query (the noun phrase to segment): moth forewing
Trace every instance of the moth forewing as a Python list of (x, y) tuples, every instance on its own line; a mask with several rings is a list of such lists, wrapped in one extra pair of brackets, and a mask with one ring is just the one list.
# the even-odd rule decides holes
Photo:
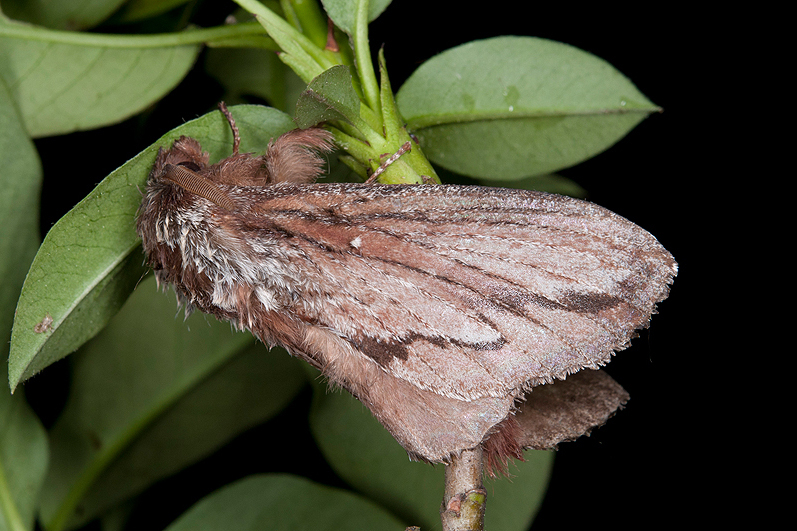
[[(161, 281), (172, 283), (184, 302), (248, 329), (269, 345), (279, 343), (321, 369), (329, 378), (361, 399), (413, 457), (439, 462), (493, 438), (493, 447), (516, 456), (523, 444), (511, 415), (525, 392), (585, 368), (593, 370), (608, 361), (614, 351), (625, 348), (636, 330), (647, 325), (656, 303), (664, 299), (677, 267), (672, 257), (649, 233), (612, 212), (585, 201), (537, 192), (465, 186), (424, 185), (310, 184), (321, 169), (320, 153), (331, 150), (328, 133), (320, 129), (290, 132), (272, 142), (264, 157), (238, 153), (212, 166), (196, 140), (183, 138), (158, 156), (136, 224), (150, 262)], [(184, 165), (189, 179), (179, 182), (167, 165)]]

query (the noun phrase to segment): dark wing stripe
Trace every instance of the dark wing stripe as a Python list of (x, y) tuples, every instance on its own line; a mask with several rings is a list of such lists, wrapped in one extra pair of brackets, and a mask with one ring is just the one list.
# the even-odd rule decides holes
[[(579, 226), (540, 223), (542, 217), (560, 221), (562, 216), (577, 219), (586, 219), (583, 213), (565, 213), (560, 216), (553, 216), (547, 213), (531, 215), (527, 209), (509, 208), (496, 206), (467, 207), (459, 213), (457, 223), (498, 229), (512, 232), (513, 227), (527, 232), (532, 225), (535, 230), (549, 230), (554, 233), (549, 235), (552, 239), (557, 232), (572, 245), (572, 238), (576, 236), (590, 240), (602, 240), (610, 244), (616, 258), (624, 258), (623, 263), (615, 262), (608, 264), (613, 268), (621, 268), (639, 278), (648, 280), (636, 267), (627, 267), (625, 263), (637, 263), (636, 257), (633, 251), (643, 247), (653, 246), (647, 251), (661, 253), (662, 249), (656, 240), (626, 220), (595, 205), (594, 209), (611, 221), (611, 225), (625, 230), (632, 225), (636, 231), (631, 234), (638, 236), (641, 231), (646, 237), (625, 238), (620, 234), (605, 235), (595, 230), (575, 230)], [(450, 235), (452, 231), (441, 231), (431, 228), (437, 225), (452, 224), (452, 218), (434, 219), (425, 211), (366, 213), (347, 216), (340, 213), (334, 208), (317, 209), (311, 213), (294, 209), (288, 210), (275, 210), (274, 214), (283, 213), (289, 217), (300, 217), (308, 221), (317, 221), (323, 223), (369, 226), (376, 231), (375, 223), (391, 220), (401, 220), (404, 224), (410, 222), (419, 224), (430, 236), (439, 235)], [(526, 214), (524, 222), (508, 220), (502, 215), (519, 212)], [(599, 292), (605, 288), (593, 285)], [(502, 221), (496, 221), (490, 218), (500, 217)], [(605, 261), (596, 254), (596, 258)], [(469, 212), (466, 216), (461, 213)], [(403, 235), (398, 237), (407, 238)]]
[[(282, 196), (277, 209), (272, 209), (268, 197), (252, 209), (265, 224), (283, 237), (282, 244), (305, 258), (307, 267), (330, 283), (335, 292), (326, 294), (339, 324), (349, 329), (339, 333), (359, 343), (356, 350), (372, 352), (377, 362), (416, 384), (427, 377), (446, 381), (442, 384), (428, 380), (421, 386), (433, 389), (440, 384), (455, 395), (458, 375), (449, 367), (438, 365), (453, 351), (466, 355), (473, 363), (465, 364), (489, 377), (488, 387), (503, 381), (503, 387), (516, 387), (526, 380), (546, 381), (587, 366), (603, 364), (616, 349), (624, 348), (636, 328), (643, 327), (674, 273), (674, 263), (654, 238), (628, 221), (601, 208), (535, 194), (511, 194), (512, 203), (522, 198), (530, 207), (504, 208), (498, 202), (508, 199), (505, 192), (485, 198), (467, 198), (460, 209), (449, 195), (441, 203), (432, 189), (420, 194), (418, 186), (393, 189), (339, 186), (342, 191), (358, 190), (353, 198), (303, 192), (293, 203)], [(385, 342), (364, 345), (363, 328)], [(451, 326), (469, 322), (475, 327), (470, 335)], [(448, 314), (445, 320), (430, 313), (426, 306)], [(321, 309), (316, 319), (334, 328)], [(410, 280), (414, 285), (410, 293), (402, 293)], [(341, 318), (347, 308), (356, 316)], [(592, 209), (598, 218), (588, 217)]]
[[(412, 266), (397, 260), (389, 260), (379, 257), (369, 257), (385, 264), (391, 264), (422, 275), (468, 290), (477, 295), (482, 299), (486, 300), (537, 325), (540, 329), (545, 330), (562, 345), (568, 347), (585, 361), (578, 367), (596, 365), (595, 357), (585, 353), (582, 347), (574, 344), (566, 335), (556, 331), (527, 312), (518, 310), (517, 306), (509, 303), (505, 300), (496, 299), (474, 287), (430, 272), (422, 268)], [(300, 233), (293, 229), (289, 230), (283, 227), (283, 231), (298, 239), (308, 242), (325, 253), (329, 253), (323, 260), (330, 260), (334, 254), (340, 252), (333, 249), (328, 245), (305, 233)], [(340, 285), (341, 290), (336, 296), (338, 297), (352, 287)], [(509, 281), (500, 279), (517, 286), (524, 292), (529, 293), (526, 289)], [(546, 369), (553, 369), (545, 366), (541, 359), (535, 360)], [(325, 278), (335, 278), (336, 276), (325, 272)], [(476, 359), (468, 351), (462, 351), (472, 359)], [(382, 267), (374, 270), (387, 274)], [(426, 322), (427, 329), (435, 329), (430, 324)], [(361, 260), (366, 260), (366, 257), (356, 256)], [(495, 377), (492, 371), (487, 371), (491, 376)], [(439, 299), (450, 305), (446, 299)], [(586, 316), (581, 316), (589, 320), (595, 321)], [(337, 273), (338, 278), (344, 273)], [(479, 274), (484, 272), (475, 269)], [(483, 363), (479, 362), (480, 366), (484, 367)], [(598, 322), (593, 323), (599, 326)], [(576, 369), (571, 366), (571, 370)], [(295, 226), (295, 218), (293, 221)]]
[[(580, 294), (566, 298), (564, 303), (549, 298), (530, 289), (528, 285), (521, 284), (507, 277), (445, 254), (441, 252), (441, 248), (433, 238), (429, 240), (412, 240), (414, 246), (426, 249), (447, 260), (452, 261), (463, 267), (470, 269), (482, 275), (513, 287), (518, 292), (528, 294), (526, 302), (533, 302), (542, 306), (554, 309), (578, 311), (576, 303), (580, 300), (595, 306), (608, 299), (588, 298), (590, 294)], [(469, 288), (486, 298), (495, 300), (498, 292), (498, 301), (509, 311), (533, 320), (536, 324), (543, 326), (542, 322), (532, 319), (531, 315), (524, 309), (500, 296), (499, 292), (495, 289), (491, 294), (474, 287), (480, 283), (474, 282)], [(588, 314), (581, 316), (592, 321), (596, 326), (602, 328), (608, 334), (614, 337), (616, 345), (622, 345), (626, 339), (617, 329), (610, 329), (605, 323)], [(406, 241), (406, 234), (396, 233), (385, 229), (368, 227), (373, 231), (400, 241)], [(519, 261), (512, 257), (513, 265), (519, 264), (528, 268), (532, 268), (546, 274), (551, 274), (535, 264)], [(578, 346), (561, 334), (555, 334), (574, 349), (581, 352), (585, 359), (589, 359)], [(644, 311), (632, 302), (623, 298), (624, 302), (644, 316)], [(587, 285), (583, 280), (571, 279), (576, 284)], [(502, 257), (495, 257), (487, 253), (482, 253), (492, 259), (505, 259)], [(596, 295), (605, 291), (605, 289), (596, 289)], [(554, 331), (546, 326), (549, 330)]]
[[(336, 251), (324, 243), (306, 234), (287, 229), (283, 227), (281, 232), (292, 237), (289, 241), (291, 246), (306, 257), (310, 266), (316, 268), (321, 274), (338, 288), (334, 293), (334, 297), (328, 297), (328, 302), (334, 301), (342, 310), (336, 314), (349, 314), (342, 307), (344, 298), (366, 310), (362, 313), (371, 313), (369, 305), (351, 295), (352, 286), (344, 284), (341, 280), (346, 278), (346, 263), (339, 259), (345, 255), (367, 263), (368, 259), (361, 256)], [(325, 265), (336, 263), (340, 268), (320, 268), (299, 242), (305, 242), (324, 253), (323, 261)], [(480, 361), (472, 357), (470, 353), (463, 349), (452, 349), (450, 351), (465, 355), (483, 369), (485, 374), (495, 381), (494, 387), (506, 388), (505, 382), (491, 373)], [(431, 372), (440, 378), (440, 387), (445, 387), (448, 381), (439, 374), (437, 370), (421, 357), (416, 356), (416, 361), (422, 363), (428, 367)], [(416, 313), (410, 312), (419, 324), (418, 329), (437, 330), (429, 322)], [(377, 315), (369, 315), (379, 325), (388, 336), (394, 334)], [(382, 291), (367, 276), (360, 279), (367, 287), (378, 293)], [(365, 323), (351, 319), (352, 329), (370, 326), (373, 322)], [(393, 276), (382, 268), (370, 266), (375, 273), (389, 276)], [(449, 301), (439, 297), (434, 297), (437, 301), (458, 311)], [(324, 319), (325, 315), (321, 314), (319, 323), (334, 329), (337, 328)], [(383, 297), (399, 305), (402, 301), (383, 293)], [(440, 336), (449, 341), (446, 334), (441, 331)], [(386, 341), (383, 348), (391, 348)], [(399, 280), (401, 277), (393, 277)], [(404, 264), (394, 264), (400, 266)]]
[[(433, 237), (428, 240), (411, 240), (415, 246), (422, 247), (440, 256), (457, 263), (464, 267), (472, 269), (486, 276), (509, 284), (536, 297), (536, 302), (542, 305), (548, 304), (552, 307), (559, 307), (559, 309), (574, 309), (569, 305), (560, 303), (541, 294), (529, 290), (529, 286), (521, 284), (509, 278), (490, 271), (486, 269), (466, 262), (462, 259), (447, 253), (454, 250), (449, 246), (437, 245), (437, 241)], [(597, 293), (605, 293), (606, 288), (592, 284), (578, 278), (565, 276), (558, 272), (546, 270), (540, 265), (475, 249), (467, 250), (467, 255), (478, 255), (493, 260), (497, 260), (533, 269), (546, 276), (557, 277), (579, 285), (593, 289)], [(385, 229), (373, 228), (371, 230), (402, 241), (407, 241), (406, 234), (393, 232)], [(622, 300), (638, 311), (643, 312), (643, 309), (638, 306), (635, 301), (623, 297)], [(500, 236), (489, 235), (481, 237), (499, 240)], [(595, 256), (605, 266), (606, 262)], [(626, 270), (630, 273), (635, 274), (633, 270)], [(520, 243), (529, 244), (524, 241)]]

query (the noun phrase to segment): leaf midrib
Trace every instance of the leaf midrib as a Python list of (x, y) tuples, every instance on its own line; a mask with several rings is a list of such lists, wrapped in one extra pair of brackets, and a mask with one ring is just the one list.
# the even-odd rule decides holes
[(582, 110), (567, 109), (545, 110), (517, 110), (509, 111), (505, 109), (494, 111), (418, 115), (407, 119), (407, 129), (416, 130), (435, 126), (504, 120), (516, 120), (534, 118), (563, 118), (581, 116), (586, 116), (630, 114), (649, 114), (655, 112), (661, 112), (662, 108), (655, 106), (642, 106), (629, 108), (601, 108)]

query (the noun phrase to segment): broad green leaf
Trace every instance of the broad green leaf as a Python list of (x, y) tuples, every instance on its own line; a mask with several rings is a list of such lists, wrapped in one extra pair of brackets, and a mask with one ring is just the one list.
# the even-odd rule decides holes
[[(182, 135), (197, 138), (214, 162), (231, 154), (232, 136), (228, 123), (220, 112), (212, 112), (174, 129), (108, 176), (85, 198), (52, 227), (37, 254), (23, 287), (14, 323), (9, 364), (9, 381), (12, 388), (25, 379), (72, 352), (100, 331), (126, 300), (143, 271), (143, 257), (140, 251), (140, 241), (135, 231), (135, 218), (145, 184), (159, 147), (167, 147)], [(260, 106), (246, 105), (231, 108), (241, 133), (241, 152), (262, 152), (270, 139), (292, 128), (294, 124), (288, 116), (276, 110)], [(49, 314), (53, 322), (46, 333), (35, 333), (34, 328)]]
[(0, 531), (17, 531), (33, 529), (35, 512), (42, 483), (47, 469), (48, 457), (47, 434), (21, 394), (11, 396), (4, 380), (0, 385)]
[(437, 55), (420, 66), (399, 90), (397, 97), (399, 107), (409, 129), (417, 135), (426, 154), (434, 162), (455, 172), (477, 178), (509, 180), (548, 173), (576, 164), (601, 152), (618, 141), (650, 113), (660, 111), (625, 76), (603, 60), (569, 45), (533, 37), (498, 37), (464, 44)]
[(27, 270), (39, 244), (39, 190), (41, 186), (41, 166), (35, 147), (26, 133), (5, 83), (0, 79), (0, 160), (4, 162), (0, 175), (0, 240), (0, 314), (0, 531), (32, 529), (38, 495), (47, 467), (47, 436), (37, 418), (28, 406), (22, 393), (12, 396), (7, 384), (7, 347), (20, 289)]
[(27, 135), (5, 84), (0, 80), (0, 160), (4, 162), (0, 175), (0, 240), (0, 314), (0, 531), (32, 529), (39, 490), (47, 467), (48, 454), (46, 433), (26, 402), (22, 392), (12, 396), (7, 383), (7, 346), (16, 303), (25, 274), (38, 246), (38, 202), (41, 183), (41, 167), (35, 148)]
[[(234, 333), (229, 325), (197, 312), (185, 321), (176, 312), (175, 294), (160, 294), (152, 277), (141, 283), (123, 308), (105, 329), (75, 356), (71, 392), (63, 413), (51, 432), (52, 463), (43, 491), (41, 514), (47, 528), (76, 527), (139, 492), (157, 481), (206, 456), (248, 428), (265, 421), (287, 405), (306, 380), (298, 362), (283, 351), (270, 353), (247, 333)], [(79, 517), (72, 515), (79, 506)]]
[(183, 397), (175, 405), (143, 432), (130, 448), (124, 451), (108, 470), (100, 477), (81, 503), (82, 517), (97, 514), (122, 499), (137, 494), (153, 483), (205, 457), (247, 429), (266, 421), (282, 410), (306, 382), (299, 360), (291, 357), (282, 348), (269, 352), (262, 344), (252, 343), (220, 370)]
[(0, 63), (0, 76), (6, 81), (20, 109), (27, 130), (34, 138), (94, 128), (118, 122), (142, 110), (168, 93), (182, 80), (192, 66), (199, 51), (198, 44), (167, 45), (161, 36), (101, 36), (51, 30), (12, 22), (0, 16), (0, 45), (4, 58)]
[(348, 66), (338, 65), (325, 71), (310, 82), (306, 90), (299, 97), (296, 110), (296, 123), (301, 129), (313, 126), (324, 121), (337, 120), (344, 120), (356, 124), (360, 114), (360, 101), (352, 85), (352, 77)]
[(3, 166), (0, 175), (0, 270), (0, 352), (4, 361), (17, 301), (26, 273), (39, 245), (39, 200), (42, 177), (42, 168), (34, 145), (26, 133), (5, 83), (0, 78), (0, 160)]
[(300, 477), (281, 474), (251, 476), (223, 488), (201, 500), (169, 527), (165, 531), (209, 531), (252, 530), (287, 531), (302, 530), (325, 531), (403, 531), (406, 527), (392, 515), (370, 502), (350, 492), (321, 485)]
[[(316, 378), (314, 399), (310, 417), (311, 429), (319, 447), (334, 470), (359, 492), (400, 516), (410, 525), (420, 525), (422, 529), (439, 528), (439, 512), (444, 482), (444, 466), (410, 462), (406, 452), (379, 423), (363, 405), (346, 392), (329, 392)], [(485, 529), (499, 529), (503, 531), (522, 531), (528, 528), (542, 501), (550, 475), (554, 455), (549, 452), (526, 451), (524, 461), (509, 469), (513, 477), (485, 481), (488, 496)]]
[[(347, 33), (351, 34), (355, 25), (356, 13), (358, 0), (321, 0), (327, 14), (337, 26)], [(375, 20), (390, 4), (391, 0), (371, 0), (369, 3), (368, 16), (368, 22)]]
[(123, 4), (126, 0), (60, 0), (56, 1), (46, 0), (3, 0), (2, 5), (4, 13), (11, 18), (55, 29), (74, 30), (79, 30), (93, 27), (106, 19)]

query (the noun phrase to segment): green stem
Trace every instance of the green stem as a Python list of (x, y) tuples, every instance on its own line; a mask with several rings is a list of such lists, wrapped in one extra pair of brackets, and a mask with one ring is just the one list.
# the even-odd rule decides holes
[[(380, 91), (382, 109), (382, 118), (388, 143), (395, 151), (400, 146), (409, 141), (412, 147), (411, 151), (402, 156), (403, 162), (412, 168), (413, 175), (422, 175), (427, 177), (429, 182), (440, 184), (440, 179), (417, 143), (411, 139), (404, 125), (395, 101), (385, 62), (384, 50), (380, 50), (379, 57), (380, 78), (381, 82)], [(394, 168), (388, 168), (378, 180), (383, 183), (389, 183), (395, 181), (397, 172), (403, 169), (403, 164), (399, 164)]]
[[(356, 167), (346, 161), (348, 166), (364, 178), (368, 177), (366, 169), (374, 170), (379, 167), (382, 161), (380, 155), (392, 153), (382, 153), (386, 148), (383, 143), (381, 148), (375, 148), (371, 145), (334, 127), (330, 127), (336, 145), (345, 150), (361, 167)], [(383, 184), (418, 184), (424, 182), (419, 174), (406, 161), (399, 158), (377, 180)]]
[(339, 63), (335, 54), (319, 48), (314, 43), (285, 20), (263, 5), (255, 0), (235, 0), (237, 4), (256, 16), (258, 20), (283, 51), (279, 58), (287, 64), (306, 82), (333, 66)]
[(367, 105), (373, 110), (380, 110), (379, 97), (379, 86), (377, 82), (370, 51), (368, 36), (368, 16), (369, 0), (359, 0), (357, 6), (356, 20), (353, 32), (353, 40), (356, 62), (357, 72), (360, 80)]
[(389, 141), (398, 144), (410, 139), (403, 127), (403, 120), (400, 115), (394, 97), (385, 62), (384, 49), (381, 49), (378, 57), (379, 61), (380, 79), (381, 83), (380, 88), (381, 110), (386, 137)]
[(358, 138), (345, 132), (341, 129), (334, 127), (330, 127), (329, 130), (333, 135), (335, 144), (354, 158), (360, 163), (363, 164), (373, 157), (374, 151), (369, 145)]
[(54, 30), (15, 22), (7, 19), (0, 19), (0, 37), (9, 37), (54, 43), (107, 48), (153, 48), (200, 44), (231, 43), (239, 40), (250, 46), (253, 41), (253, 37), (260, 41), (263, 47), (277, 48), (274, 42), (266, 36), (264, 29), (256, 21), (204, 29), (191, 29), (175, 33), (144, 35), (116, 35)]
[(322, 49), (326, 47), (327, 33), (327, 25), (326, 18), (319, 8), (318, 3), (314, 0), (280, 0), (280, 4), (286, 16), (285, 18), (302, 33), (308, 37), (318, 48)]
[(284, 53), (280, 53), (278, 58), (304, 81), (308, 83), (317, 75), (319, 74), (317, 65), (306, 57), (297, 57), (296, 55)]
[(352, 125), (356, 128), (370, 145), (372, 149), (379, 150), (389, 149), (386, 145), (386, 140), (380, 133), (372, 128), (366, 121), (359, 117), (355, 117), (351, 121)]
[[(411, 140), (398, 111), (381, 52), (380, 63), (381, 85), (377, 80), (368, 40), (368, 16), (369, 0), (357, 0), (355, 22), (350, 35), (354, 51), (354, 63), (357, 74), (352, 81), (356, 106), (350, 101), (343, 102), (327, 101), (327, 105), (341, 115), (341, 120), (325, 118), (335, 134), (336, 143), (361, 165), (363, 170), (377, 171), (385, 158), (397, 153), (406, 145), (413, 147), (390, 164), (378, 177), (380, 183), (396, 183), (439, 182), (437, 175), (417, 144)], [(293, 21), (292, 25), (255, 0), (234, 0), (256, 16), (283, 51), (279, 58), (311, 86), (318, 80), (318, 98), (322, 100), (330, 94), (323, 88), (328, 77), (319, 77), (326, 73), (333, 79), (338, 75), (328, 72), (332, 66), (343, 64), (346, 56), (342, 53), (334, 53), (305, 36), (293, 26), (302, 27), (302, 18), (293, 7), (306, 0), (280, 0), (289, 19)], [(302, 121), (301, 126), (305, 127), (316, 124)], [(316, 119), (310, 114), (310, 120)]]

